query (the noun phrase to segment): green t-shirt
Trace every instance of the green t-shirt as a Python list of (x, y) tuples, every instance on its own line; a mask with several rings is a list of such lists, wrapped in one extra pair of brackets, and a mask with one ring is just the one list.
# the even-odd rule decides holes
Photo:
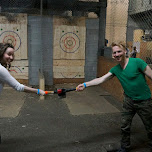
[(151, 93), (149, 88), (146, 82), (145, 75), (143, 72), (148, 64), (144, 62), (144, 61), (138, 58), (129, 58), (128, 64), (127, 65), (125, 69), (122, 69), (120, 65), (121, 64), (116, 65), (115, 67), (111, 68), (109, 72), (110, 72), (118, 78), (124, 90), (125, 94), (131, 98), (131, 99), (136, 100), (145, 100), (151, 98)]

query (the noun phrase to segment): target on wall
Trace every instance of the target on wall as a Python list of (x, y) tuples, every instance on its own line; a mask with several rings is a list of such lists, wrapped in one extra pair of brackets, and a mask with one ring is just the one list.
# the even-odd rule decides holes
[(80, 45), (80, 40), (78, 36), (79, 35), (74, 34), (76, 33), (70, 32), (68, 32), (63, 35), (62, 36), (60, 39), (60, 43), (59, 41), (60, 45), (60, 47), (64, 52), (69, 53), (73, 53), (77, 51), (79, 49)]
[(15, 49), (16, 52), (20, 47), (21, 45), (21, 38), (20, 37), (16, 32), (12, 31), (4, 31), (4, 32), (0, 34), (0, 41), (4, 43), (9, 43), (13, 45)]
[(12, 71), (16, 73), (23, 73), (22, 70), (23, 69), (25, 68), (23, 68), (21, 69), (20, 67), (16, 66), (12, 66), (10, 70), (8, 71), (12, 72)]

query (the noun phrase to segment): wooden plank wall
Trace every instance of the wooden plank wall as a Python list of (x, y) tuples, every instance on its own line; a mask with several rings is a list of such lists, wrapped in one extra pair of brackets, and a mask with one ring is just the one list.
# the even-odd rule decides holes
[(58, 79), (62, 78), (67, 79), (72, 78), (70, 79), (77, 78), (83, 78), (85, 77), (84, 73), (85, 59), (85, 44), (86, 38), (85, 40), (86, 35), (85, 20), (85, 18), (76, 18), (71, 22), (69, 22), (69, 20), (65, 18), (54, 17), (54, 23), (53, 27), (54, 33), (53, 54), (53, 75), (56, 80), (56, 78)]
[(9, 43), (10, 43), (14, 46), (15, 50), (15, 59), (13, 63), (12, 61), (12, 66), (10, 70), (10, 73), (17, 79), (28, 79), (28, 63), (27, 46), (27, 15), (25, 14), (19, 14), (16, 16), (14, 16), (13, 20), (10, 22), (6, 16), (0, 16), (0, 42)]

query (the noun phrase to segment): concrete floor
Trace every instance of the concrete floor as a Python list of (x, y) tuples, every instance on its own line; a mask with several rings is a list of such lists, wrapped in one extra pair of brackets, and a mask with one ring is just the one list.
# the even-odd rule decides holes
[[(9, 88), (5, 88), (1, 96), (0, 103), (0, 128), (2, 139), (2, 143), (0, 146), (0, 152), (106, 152), (108, 149), (114, 152), (115, 149), (120, 146), (119, 142), (121, 137), (120, 134), (120, 119), (121, 103), (116, 101), (110, 94), (98, 86), (92, 87), (86, 89), (82, 92), (71, 92), (67, 93), (67, 97), (63, 99), (59, 99), (57, 95), (50, 95), (46, 96), (44, 101), (39, 101), (39, 96), (35, 94), (21, 93), (15, 91)], [(132, 134), (131, 138), (132, 146), (132, 152), (148, 152), (147, 145), (146, 146), (147, 138), (146, 133), (143, 125), (141, 121), (138, 116), (135, 116), (132, 126)], [(55, 87), (60, 88), (64, 87), (69, 88), (76, 87), (77, 84), (65, 84), (61, 85), (58, 85)]]

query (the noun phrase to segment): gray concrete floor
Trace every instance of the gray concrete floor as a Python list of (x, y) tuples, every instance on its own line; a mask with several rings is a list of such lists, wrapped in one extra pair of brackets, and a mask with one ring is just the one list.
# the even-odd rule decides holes
[[(120, 146), (120, 119), (121, 103), (117, 101), (107, 92), (97, 85), (96, 87), (91, 87), (86, 89), (82, 92), (71, 92), (67, 93), (67, 97), (63, 99), (59, 99), (57, 95), (50, 95), (46, 96), (44, 101), (40, 101), (38, 95), (29, 93), (20, 93), (13, 90), (9, 88), (5, 88), (1, 96), (0, 103), (0, 130), (2, 138), (2, 143), (0, 146), (0, 152), (106, 152), (106, 149), (113, 151)], [(142, 123), (139, 117), (135, 116), (133, 120), (132, 129), (132, 134), (131, 138), (132, 148), (131, 152), (148, 152), (147, 145), (147, 139), (146, 132)], [(65, 84), (61, 85), (57, 85), (56, 88), (63, 88), (61, 87), (69, 88), (76, 87), (77, 84)]]

